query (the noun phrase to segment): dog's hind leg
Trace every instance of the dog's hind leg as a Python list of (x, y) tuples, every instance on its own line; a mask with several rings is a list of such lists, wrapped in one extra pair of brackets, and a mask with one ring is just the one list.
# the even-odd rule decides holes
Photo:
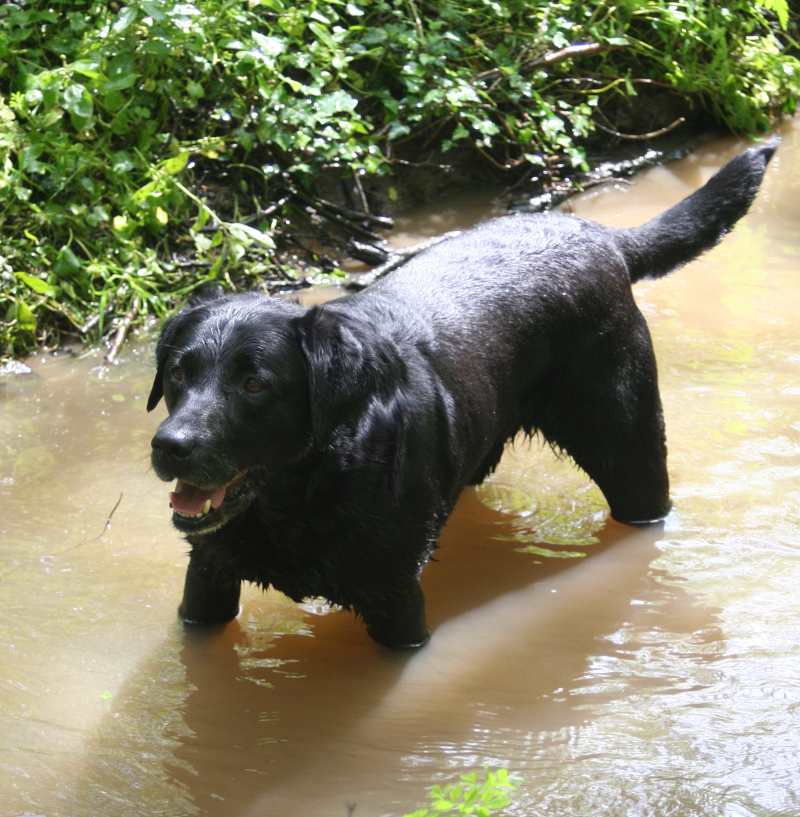
[(190, 559), (186, 574), (183, 598), (178, 610), (179, 616), (186, 625), (214, 625), (226, 623), (236, 617), (239, 611), (241, 581), (219, 572), (193, 554)]
[(655, 360), (646, 323), (637, 309), (623, 339), (607, 337), (602, 339), (590, 354), (557, 375), (546, 403), (539, 411), (534, 423), (549, 441), (566, 451), (600, 488), (608, 501), (613, 519), (630, 524), (645, 524), (663, 520), (670, 508), (665, 437)]

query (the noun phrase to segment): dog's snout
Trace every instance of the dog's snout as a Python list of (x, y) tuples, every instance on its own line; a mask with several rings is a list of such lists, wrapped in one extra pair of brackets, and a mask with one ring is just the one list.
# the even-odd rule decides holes
[(157, 432), (152, 439), (151, 443), (152, 449), (177, 460), (184, 460), (188, 458), (196, 444), (191, 434), (182, 428), (164, 425)]

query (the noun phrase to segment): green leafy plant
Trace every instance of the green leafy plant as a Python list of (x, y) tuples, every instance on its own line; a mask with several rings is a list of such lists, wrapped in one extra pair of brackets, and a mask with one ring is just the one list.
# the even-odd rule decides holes
[(788, 0), (757, 0), (757, 5), (774, 12), (778, 19), (782, 29), (786, 30), (788, 26), (789, 16), (789, 7)]
[(491, 817), (500, 813), (512, 803), (511, 795), (517, 784), (505, 769), (487, 770), (484, 779), (480, 779), (476, 773), (461, 774), (459, 782), (441, 786), (434, 786), (429, 790), (428, 803), (425, 807), (404, 815), (404, 817), (456, 817), (460, 815), (469, 815), (473, 817)]
[(92, 341), (108, 333), (114, 318), (133, 321), (164, 315), (192, 289), (210, 280), (231, 288), (260, 286), (266, 278), (290, 280), (301, 273), (291, 255), (315, 259), (306, 234), (342, 245), (335, 216), (319, 191), (325, 179), (357, 185), (363, 177), (400, 175), (412, 164), (479, 162), (499, 173), (557, 174), (587, 165), (587, 148), (598, 131), (616, 131), (619, 106), (635, 107), (638, 95), (657, 88), (737, 132), (763, 131), (777, 114), (793, 111), (800, 96), (800, 62), (792, 55), (791, 16), (786, 0), (676, 0), (667, 4), (649, 0), (373, 0), (127, 0), (7, 0), (0, 13), (0, 354), (22, 354), (38, 343), (56, 343), (64, 332)]

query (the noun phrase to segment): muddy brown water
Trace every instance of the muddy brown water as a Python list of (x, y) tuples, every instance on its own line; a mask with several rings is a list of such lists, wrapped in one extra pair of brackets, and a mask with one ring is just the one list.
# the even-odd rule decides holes
[[(149, 347), (126, 350), (122, 364), (109, 369), (96, 358), (34, 358), (32, 374), (0, 385), (0, 535), (2, 539), (0, 630), (0, 814), (57, 817), (184, 817), (344, 817), (355, 803), (355, 817), (399, 816), (422, 802), (426, 787), (487, 766), (505, 766), (521, 779), (511, 815), (738, 817), (800, 814), (800, 212), (800, 121), (783, 127), (784, 141), (753, 210), (722, 245), (666, 280), (637, 286), (636, 296), (651, 325), (660, 366), (675, 506), (663, 529), (637, 530), (608, 522), (604, 499), (584, 475), (537, 445), (519, 441), (488, 484), (464, 495), (424, 576), (434, 640), (416, 655), (396, 655), (374, 646), (351, 616), (311, 602), (301, 609), (274, 592), (245, 591), (240, 618), (214, 635), (185, 634), (175, 619), (187, 549), (169, 523), (166, 488), (148, 469), (149, 439), (159, 419), (143, 410), (151, 373)], [(617, 225), (639, 223), (698, 186), (744, 144), (729, 140), (711, 144), (683, 162), (647, 172), (627, 188), (606, 187), (570, 204), (577, 214)], [(444, 204), (400, 223), (396, 240), (405, 243), (485, 217), (492, 208), (480, 197)]]

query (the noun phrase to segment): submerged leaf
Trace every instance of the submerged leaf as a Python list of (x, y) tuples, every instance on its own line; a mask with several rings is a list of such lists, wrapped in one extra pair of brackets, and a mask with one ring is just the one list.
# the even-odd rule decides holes
[(577, 551), (555, 550), (537, 545), (526, 545), (526, 546), (514, 549), (519, 553), (541, 556), (548, 558), (563, 559), (584, 558), (587, 554), (584, 552)]

